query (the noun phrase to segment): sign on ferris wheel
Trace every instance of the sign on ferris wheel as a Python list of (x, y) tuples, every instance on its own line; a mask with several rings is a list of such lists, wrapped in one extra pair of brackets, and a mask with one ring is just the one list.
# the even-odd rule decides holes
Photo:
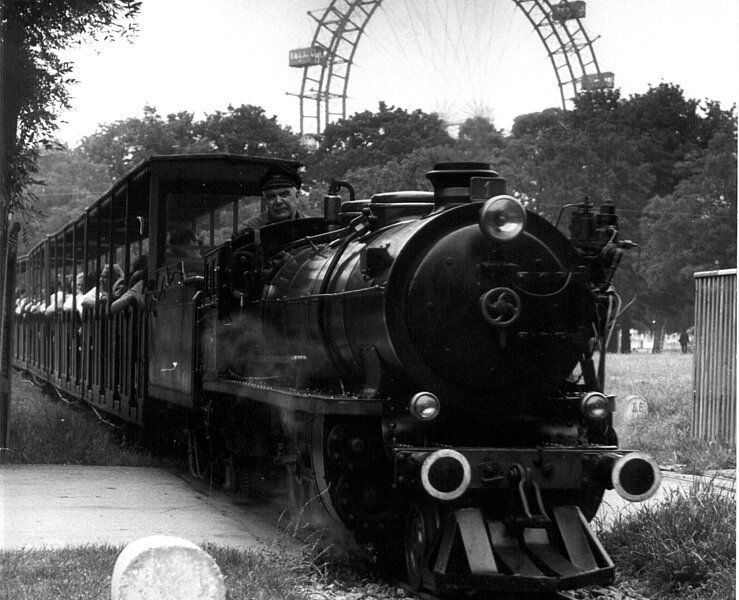
[(326, 61), (326, 53), (325, 49), (318, 46), (313, 46), (309, 47), (293, 49), (289, 51), (289, 67), (302, 67), (324, 65)]

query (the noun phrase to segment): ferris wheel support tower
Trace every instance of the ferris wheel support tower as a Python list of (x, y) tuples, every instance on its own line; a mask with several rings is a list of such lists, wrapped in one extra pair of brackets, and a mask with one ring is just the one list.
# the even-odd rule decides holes
[[(300, 134), (320, 134), (328, 123), (347, 116), (347, 93), (354, 57), (360, 40), (372, 16), (385, 0), (332, 0), (325, 10), (308, 12), (317, 24), (310, 46), (290, 51), (290, 66), (304, 69), (300, 92), (296, 94), (300, 102)], [(589, 37), (582, 23), (586, 12), (586, 2), (582, 0), (552, 3), (547, 0), (512, 0), (533, 26), (549, 57), (559, 88), (562, 107), (566, 110), (568, 102), (583, 90), (613, 88), (614, 76), (612, 72), (601, 72), (592, 45), (598, 39)]]

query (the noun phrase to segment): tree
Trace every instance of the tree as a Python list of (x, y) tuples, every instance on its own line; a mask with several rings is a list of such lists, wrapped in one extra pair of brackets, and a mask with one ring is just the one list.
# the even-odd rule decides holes
[(457, 138), (457, 146), (466, 151), (479, 154), (481, 158), (487, 156), (491, 156), (499, 153), (499, 151), (505, 147), (506, 141), (505, 137), (501, 131), (495, 129), (494, 124), (489, 120), (482, 116), (476, 116), (467, 119), (460, 127)]
[(29, 189), (36, 198), (34, 203), (38, 218), (34, 219), (25, 226), (25, 246), (28, 250), (45, 236), (56, 232), (77, 215), (81, 215), (85, 208), (90, 205), (109, 188), (113, 181), (107, 166), (90, 162), (80, 148), (70, 149), (65, 146), (52, 151), (42, 152), (38, 164), (38, 171), (44, 178)]
[(99, 126), (98, 131), (82, 139), (81, 148), (92, 162), (110, 165), (110, 173), (115, 177), (119, 177), (140, 161), (154, 154), (186, 154), (216, 152), (226, 152), (256, 156), (271, 156), (301, 158), (304, 152), (300, 145), (299, 137), (288, 128), (280, 126), (274, 117), (267, 117), (262, 107), (243, 105), (236, 108), (229, 106), (226, 112), (217, 111), (207, 115), (204, 120), (196, 120), (193, 114), (185, 111), (162, 117), (153, 106), (145, 106), (143, 118), (134, 117)]
[[(737, 237), (737, 140), (736, 121), (731, 112), (714, 116), (714, 123), (722, 123), (721, 129), (714, 129), (706, 148), (695, 150), (674, 168), (684, 176), (672, 194), (654, 197), (646, 206), (640, 223), (644, 240), (645, 274), (649, 287), (649, 303), (658, 319), (669, 319), (673, 331), (683, 330), (692, 324), (694, 299), (694, 272), (736, 267)], [(715, 104), (709, 110), (716, 111)]]
[(404, 190), (413, 190), (432, 191), (432, 186), (426, 175), (436, 163), (469, 160), (473, 160), (455, 146), (447, 145), (432, 147), (422, 147), (398, 159), (390, 161), (382, 165), (362, 166), (350, 169), (344, 177), (354, 185), (358, 198), (369, 198), (375, 193)]
[(621, 105), (621, 115), (624, 128), (640, 134), (637, 139), (636, 148), (644, 161), (649, 164), (654, 181), (650, 196), (669, 194), (674, 190), (680, 179), (680, 175), (674, 168), (689, 154), (697, 148), (704, 147), (707, 140), (705, 136), (704, 118), (699, 114), (700, 102), (694, 99), (685, 98), (683, 91), (678, 85), (663, 83), (655, 87), (650, 87), (646, 93), (633, 95)]
[(205, 120), (197, 125), (196, 130), (201, 138), (211, 143), (213, 150), (258, 156), (271, 156), (285, 158), (302, 159), (306, 152), (301, 146), (299, 136), (293, 133), (290, 127), (279, 126), (276, 116), (268, 117), (262, 107), (251, 105), (243, 105), (236, 107), (229, 105), (226, 112), (217, 111), (206, 116)]
[(74, 83), (71, 64), (63, 61), (59, 55), (60, 51), (81, 43), (86, 39), (110, 38), (115, 34), (125, 37), (132, 35), (136, 29), (134, 19), (140, 10), (141, 0), (37, 0), (30, 2), (19, 0), (6, 0), (1, 6), (2, 61), (0, 65), (2, 97), (0, 101), (0, 162), (3, 166), (3, 180), (0, 185), (7, 201), (6, 209), (23, 206), (23, 192), (31, 181), (38, 157), (39, 145), (50, 145), (59, 112), (70, 107), (69, 86)]
[(114, 178), (118, 178), (140, 161), (153, 154), (169, 154), (211, 152), (214, 146), (210, 141), (201, 138), (193, 113), (183, 112), (167, 115), (166, 120), (161, 117), (155, 108), (147, 105), (142, 118), (134, 117), (99, 126), (96, 132), (82, 139), (80, 148), (92, 163), (108, 165), (110, 175)]
[(563, 206), (582, 201), (585, 196), (602, 198), (594, 187), (602, 183), (590, 175), (597, 171), (591, 166), (597, 162), (587, 134), (573, 126), (570, 115), (560, 109), (549, 109), (543, 112), (520, 116), (515, 120), (511, 136), (504, 151), (504, 166), (500, 168), (508, 179), (509, 191), (527, 200), (528, 205), (554, 220)]
[(445, 129), (444, 122), (435, 114), (425, 113), (419, 109), (412, 112), (400, 108), (388, 107), (386, 103), (380, 101), (378, 112), (365, 111), (328, 125), (324, 131), (311, 171), (317, 179), (328, 180), (332, 178), (345, 179), (345, 175), (351, 168), (379, 166), (409, 154), (417, 148), (450, 145), (454, 142)]
[(13, 268), (6, 260), (15, 246), (9, 238), (9, 216), (12, 210), (23, 209), (29, 198), (23, 195), (35, 171), (40, 145), (48, 145), (56, 124), (57, 113), (70, 105), (68, 87), (72, 82), (70, 65), (60, 59), (59, 51), (79, 42), (85, 37), (108, 36), (115, 32), (127, 35), (135, 29), (132, 19), (139, 11), (141, 0), (6, 0), (0, 4), (0, 250), (0, 279), (2, 290), (0, 296), (0, 447), (5, 447), (7, 442), (10, 388), (9, 367), (10, 334)]

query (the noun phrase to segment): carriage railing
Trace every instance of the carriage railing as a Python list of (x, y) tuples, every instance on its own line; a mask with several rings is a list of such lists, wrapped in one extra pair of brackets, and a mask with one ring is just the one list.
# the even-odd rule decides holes
[(146, 355), (147, 321), (144, 309), (133, 300), (116, 314), (109, 314), (107, 303), (103, 302), (94, 307), (85, 307), (82, 312), (57, 310), (51, 313), (25, 311), (15, 317), (14, 363), (69, 394), (119, 415), (123, 419), (137, 423), (141, 423), (143, 399), (146, 393), (147, 374)]
[(142, 416), (141, 409), (146, 387), (146, 366), (145, 362), (146, 320), (144, 311), (133, 301), (126, 308), (114, 314), (110, 314), (105, 304), (87, 310), (83, 316), (83, 348), (87, 348), (82, 357), (86, 399), (93, 404), (103, 407), (124, 419), (140, 423)]

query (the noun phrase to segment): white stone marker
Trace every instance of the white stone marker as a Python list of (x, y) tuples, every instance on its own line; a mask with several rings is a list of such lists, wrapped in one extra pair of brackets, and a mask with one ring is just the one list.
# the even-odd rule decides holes
[(648, 403), (642, 396), (634, 395), (629, 395), (624, 400), (624, 418), (625, 422), (630, 423), (644, 420), (648, 416), (649, 410)]
[(206, 552), (188, 540), (171, 536), (155, 535), (136, 540), (127, 545), (118, 557), (113, 571), (111, 587), (111, 600), (225, 600), (225, 588), (222, 574), (214, 559)]

